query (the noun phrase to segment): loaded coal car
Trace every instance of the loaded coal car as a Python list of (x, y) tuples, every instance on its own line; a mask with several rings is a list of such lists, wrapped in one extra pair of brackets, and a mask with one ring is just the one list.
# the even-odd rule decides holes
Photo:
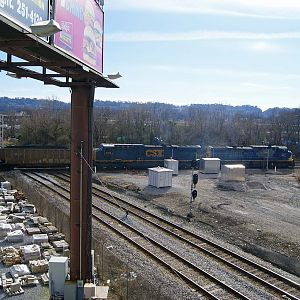
[(16, 167), (29, 168), (42, 168), (49, 167), (56, 168), (65, 167), (70, 165), (70, 150), (63, 148), (44, 147), (38, 146), (14, 146), (0, 149), (0, 167), (3, 169), (7, 169)]
[(219, 147), (214, 147), (210, 146), (207, 150), (207, 157), (216, 158), (221, 158), (221, 164), (243, 164), (247, 168), (283, 168), (294, 167), (295, 163), (293, 153), (284, 146), (259, 146), (254, 145), (247, 147), (233, 147), (229, 146)]
[(101, 144), (99, 148), (94, 151), (94, 165), (99, 169), (145, 169), (151, 167), (164, 166), (164, 159), (172, 158), (179, 161), (179, 168), (190, 168), (193, 160), (199, 157), (200, 155), (201, 146), (197, 145), (191, 146), (180, 146), (172, 145), (168, 146), (160, 145), (128, 144)]

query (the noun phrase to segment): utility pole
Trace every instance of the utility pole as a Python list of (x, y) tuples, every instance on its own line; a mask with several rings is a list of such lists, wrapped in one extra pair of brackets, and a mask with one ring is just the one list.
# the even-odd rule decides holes
[(268, 172), (269, 166), (269, 148), (268, 146), (267, 153), (267, 160), (266, 169)]

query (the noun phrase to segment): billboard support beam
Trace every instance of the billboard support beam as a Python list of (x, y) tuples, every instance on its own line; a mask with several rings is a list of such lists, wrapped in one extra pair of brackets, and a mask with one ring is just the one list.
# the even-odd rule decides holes
[(92, 228), (92, 151), (93, 147), (92, 136), (92, 122), (94, 94), (95, 87), (93, 85), (85, 86), (72, 86), (71, 107), (71, 175), (70, 234), (70, 276), (72, 281), (81, 280), (86, 281), (92, 279), (91, 244)]

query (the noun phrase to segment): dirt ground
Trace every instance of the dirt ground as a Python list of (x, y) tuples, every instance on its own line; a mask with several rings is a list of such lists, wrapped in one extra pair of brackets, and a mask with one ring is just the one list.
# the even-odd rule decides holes
[(180, 223), (189, 224), (201, 234), (206, 234), (242, 248), (242, 249), (255, 254), (280, 266), (284, 269), (300, 276), (300, 184), (298, 180), (299, 170), (282, 170), (265, 172), (257, 170), (247, 170), (245, 183), (239, 184), (237, 190), (225, 189), (219, 185), (219, 179), (214, 179), (207, 175), (199, 174), (199, 181), (197, 185), (198, 196), (192, 206), (194, 218), (189, 222), (186, 217), (189, 210), (189, 206), (191, 187), (191, 170), (184, 170), (179, 172), (179, 176), (173, 176), (172, 187), (159, 189), (148, 185), (147, 171), (98, 173), (99, 178), (107, 184), (112, 183), (122, 188), (135, 197), (136, 201), (143, 205), (153, 209), (157, 209), (164, 214), (171, 215)]

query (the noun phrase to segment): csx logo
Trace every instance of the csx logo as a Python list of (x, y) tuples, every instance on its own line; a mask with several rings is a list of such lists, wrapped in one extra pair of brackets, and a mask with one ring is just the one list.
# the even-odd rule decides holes
[(145, 153), (147, 157), (163, 157), (164, 155), (164, 150), (162, 149), (149, 149), (148, 151), (147, 149)]

